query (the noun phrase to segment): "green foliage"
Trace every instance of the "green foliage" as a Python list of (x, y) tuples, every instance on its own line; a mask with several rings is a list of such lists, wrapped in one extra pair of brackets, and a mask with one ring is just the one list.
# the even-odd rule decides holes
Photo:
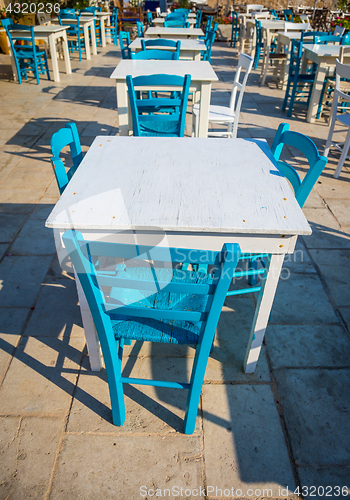
[(346, 12), (349, 10), (350, 5), (348, 1), (346, 0), (338, 0), (337, 6), (341, 11)]

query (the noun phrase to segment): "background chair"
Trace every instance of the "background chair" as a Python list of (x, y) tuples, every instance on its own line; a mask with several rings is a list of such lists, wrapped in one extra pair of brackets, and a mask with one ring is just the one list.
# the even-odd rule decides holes
[(268, 70), (272, 70), (274, 72), (279, 69), (280, 79), (284, 79), (283, 78), (287, 56), (287, 53), (279, 53), (275, 52), (276, 46), (273, 41), (274, 34), (268, 29), (263, 30), (264, 34), (263, 39), (264, 52), (263, 61), (260, 78), (261, 82), (260, 84), (264, 86), (267, 75)]
[(173, 20), (165, 21), (164, 23), (164, 27), (167, 28), (172, 28), (170, 27), (179, 28), (189, 28), (190, 26), (188, 22), (180, 19), (171, 19)]
[(153, 16), (151, 12), (147, 12), (147, 19), (148, 27), (153, 27)]
[(151, 49), (157, 49), (160, 47), (166, 47), (167, 50), (171, 50), (175, 54), (174, 60), (179, 60), (180, 54), (181, 44), (181, 40), (176, 40), (164, 39), (158, 38), (160, 39), (141, 39), (141, 46), (143, 51)]
[(232, 22), (231, 37), (230, 46), (236, 47), (236, 44), (237, 38), (239, 34), (240, 28), (239, 21), (239, 17), (238, 12), (236, 12), (232, 11)]
[[(60, 193), (61, 195), (81, 162), (83, 157), (78, 131), (75, 123), (67, 123), (65, 127), (54, 133), (51, 139), (51, 148), (53, 156), (50, 158)], [(60, 157), (61, 151), (67, 146), (69, 146), (73, 165), (67, 173), (64, 164)]]
[[(2, 24), (6, 31), (10, 44), (17, 72), (19, 84), (22, 84), (22, 76), (26, 81), (28, 78), (27, 72), (32, 72), (38, 84), (40, 83), (40, 74), (46, 73), (48, 80), (50, 80), (50, 76), (46, 52), (37, 48), (35, 43), (34, 28), (33, 26), (26, 26), (18, 24), (14, 25), (11, 19), (2, 19)], [(13, 29), (23, 32), (23, 35), (11, 35), (10, 29)], [(17, 45), (16, 41), (24, 41), (26, 45)]]
[[(350, 78), (350, 69), (349, 65), (342, 64), (338, 59), (336, 62), (336, 78), (335, 89), (331, 111), (331, 122), (324, 152), (324, 156), (328, 156), (330, 147), (332, 145), (342, 152), (334, 174), (335, 179), (339, 177), (345, 161), (348, 155), (350, 144), (350, 113), (337, 114), (339, 99), (342, 99), (343, 101), (350, 102), (350, 95), (341, 89), (341, 78), (345, 79), (349, 82)], [(332, 138), (336, 121), (337, 121), (348, 129), (345, 141), (342, 147), (337, 143), (333, 142)], [(346, 47), (348, 52), (350, 47)]]
[(143, 23), (141, 21), (137, 21), (136, 23), (138, 36), (140, 38), (144, 38), (144, 36), (145, 36)]
[[(132, 78), (129, 74), (126, 79), (133, 124), (133, 136), (139, 136), (184, 137), (187, 105), (191, 78), (189, 74), (184, 77), (158, 74), (154, 75), (143, 76)], [(152, 91), (157, 86), (157, 94), (153, 96), (147, 91), (147, 98), (137, 98), (136, 94), (137, 86), (139, 89)], [(175, 91), (173, 87), (179, 87)], [(164, 91), (166, 95), (164, 98)]]
[(196, 21), (195, 28), (199, 28), (201, 27), (202, 15), (203, 14), (202, 10), (197, 10), (196, 15)]
[[(111, 402), (113, 423), (118, 426), (124, 425), (125, 411), (123, 384), (128, 383), (172, 388), (187, 389), (188, 394), (184, 424), (185, 435), (194, 433), (200, 396), (207, 364), (216, 329), (230, 281), (238, 261), (240, 250), (238, 245), (230, 244), (224, 246), (221, 252), (191, 250), (196, 261), (214, 265), (214, 275), (173, 269), (172, 264), (179, 265), (182, 255), (188, 255), (191, 251), (170, 248), (148, 247), (85, 241), (80, 233), (69, 230), (63, 236), (63, 240), (81, 284), (92, 314), (101, 346), (105, 363)], [(130, 378), (122, 377), (122, 353), (125, 339), (197, 346), (191, 376), (189, 383)], [(122, 276), (101, 274), (90, 261), (101, 256), (107, 256), (134, 260), (143, 267), (127, 267)], [(107, 298), (103, 290), (107, 286), (112, 290)], [(154, 261), (161, 264), (154, 268)], [(151, 291), (147, 292), (147, 286), (151, 286)]]
[(120, 31), (118, 37), (121, 51), (122, 59), (130, 59), (130, 53), (129, 46), (131, 42), (130, 39), (130, 32)]
[(254, 59), (253, 68), (256, 70), (261, 56), (262, 58), (264, 53), (264, 51), (263, 53), (264, 45), (264, 44), (262, 36), (261, 21), (257, 20), (255, 20), (255, 34), (256, 32), (255, 41), (256, 41)]
[[(211, 57), (212, 47), (215, 40), (216, 33), (216, 29), (215, 31), (208, 31), (207, 36), (205, 42), (206, 46), (206, 50), (201, 53), (201, 59), (204, 61), (209, 61), (210, 64), (211, 62)], [(215, 29), (215, 24), (214, 27)]]
[[(247, 80), (253, 64), (253, 59), (248, 55), (241, 53), (239, 57), (238, 65), (233, 84), (229, 106), (210, 105), (209, 110), (209, 124), (227, 124), (227, 130), (213, 132), (209, 130), (208, 132), (208, 136), (216, 136), (236, 138), (242, 101)], [(199, 104), (193, 105), (194, 129), (195, 136), (198, 136), (199, 116)], [(242, 82), (240, 84), (240, 78), (243, 76)], [(243, 74), (242, 69), (246, 71)]]
[(149, 49), (147, 50), (142, 50), (138, 52), (134, 53), (130, 51), (130, 58), (138, 60), (178, 60), (178, 53), (177, 51), (153, 49)]
[[(79, 61), (83, 60), (82, 59), (82, 51), (85, 50), (85, 44), (84, 31), (83, 26), (80, 25), (80, 18), (74, 14), (68, 14), (59, 14), (58, 18), (60, 25), (64, 26), (62, 20), (74, 20), (75, 22), (70, 25), (67, 30), (67, 37), (69, 49), (71, 53), (74, 53), (77, 48), (79, 55)], [(67, 24), (64, 25), (67, 26)]]
[(110, 17), (110, 26), (106, 26), (106, 33), (110, 35), (110, 37), (115, 45), (118, 46), (118, 13), (119, 9), (115, 8), (114, 7), (112, 15)]
[[(96, 40), (101, 46), (102, 44), (102, 33), (100, 24), (100, 20), (97, 18), (95, 18), (94, 23)], [(94, 6), (90, 6), (90, 7), (83, 8), (85, 9), (79, 11), (79, 14), (84, 13), (91, 13), (94, 17), (96, 12), (101, 12), (103, 8)]]
[(278, 20), (279, 18), (275, 9), (271, 9), (270, 12), (271, 17), (272, 15), (272, 19)]
[(207, 34), (210, 30), (211, 32), (211, 27), (213, 19), (213, 16), (207, 16), (206, 26), (205, 28), (205, 32), (204, 36), (199, 36), (198, 39), (206, 39)]
[(290, 9), (284, 9), (283, 12), (285, 20), (285, 21), (289, 21), (294, 22), (293, 11)]

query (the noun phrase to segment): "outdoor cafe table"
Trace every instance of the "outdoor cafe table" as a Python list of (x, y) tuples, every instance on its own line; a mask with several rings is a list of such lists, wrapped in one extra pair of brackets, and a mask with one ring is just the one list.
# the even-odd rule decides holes
[[(181, 44), (180, 51), (180, 58), (183, 59), (197, 60), (200, 61), (201, 59), (201, 51), (206, 51), (206, 46), (204, 40), (196, 40), (191, 38), (189, 39), (180, 39)], [(137, 52), (141, 50), (141, 38), (136, 38), (129, 46), (130, 49)], [(169, 49), (169, 47), (164, 47), (160, 46), (154, 48), (161, 49)], [(172, 39), (173, 41), (177, 41), (176, 39)]]
[(301, 31), (292, 31), (284, 33), (285, 32), (278, 33), (277, 46), (276, 52), (279, 53), (281, 52), (281, 48), (284, 47), (287, 54), (287, 58), (285, 66), (283, 78), (282, 83), (282, 90), (286, 90), (288, 79), (289, 72), (290, 56), (291, 48), (293, 40), (300, 40), (301, 36)]
[[(155, 25), (164, 26), (165, 20), (165, 18), (157, 17), (153, 19), (152, 23)], [(191, 26), (192, 23), (192, 25), (196, 24), (196, 19), (194, 18), (188, 18), (187, 21)]]
[[(331, 70), (335, 68), (336, 60), (339, 56), (340, 50), (340, 45), (326, 45), (320, 44), (310, 45), (308, 44), (303, 46), (304, 50), (301, 72), (305, 74), (308, 61), (311, 61), (317, 64), (317, 68), (307, 113), (306, 121), (312, 123), (315, 121), (318, 109), (319, 102), (325, 79), (327, 74), (327, 70)], [(350, 61), (350, 54), (344, 53), (344, 61), (348, 65)]]
[(175, 39), (192, 38), (196, 39), (200, 36), (204, 36), (203, 31), (199, 28), (177, 28), (151, 27), (146, 30), (145, 37), (156, 38), (164, 38)]
[[(123, 243), (137, 236), (132, 242), (180, 248), (220, 251), (225, 243), (238, 243), (242, 253), (267, 253), (271, 255), (267, 268), (267, 275), (259, 295), (250, 333), (244, 367), (247, 373), (253, 372), (258, 360), (285, 254), (293, 253), (298, 235), (307, 235), (312, 232), (286, 180), (278, 171), (266, 141), (260, 140), (209, 138), (205, 139), (144, 137), (97, 136), (46, 222), (46, 226), (55, 229), (55, 240), (60, 263), (67, 257), (62, 242), (62, 235), (68, 228), (81, 231), (85, 239)], [(89, 352), (91, 368), (98, 371), (100, 364), (93, 320), (81, 287), (77, 279), (78, 295)]]
[[(105, 21), (108, 27), (109, 24), (110, 26), (110, 19), (109, 21), (110, 14), (106, 12), (95, 12), (94, 15), (100, 22), (101, 30), (101, 37), (102, 47), (106, 47), (106, 40)], [(80, 15), (83, 16), (91, 16), (91, 13), (85, 12), (81, 12)]]
[[(97, 56), (96, 35), (95, 37), (94, 17), (80, 16), (79, 18), (80, 24), (83, 28), (84, 32), (85, 50), (87, 60), (91, 60), (90, 48), (89, 37), (89, 28), (90, 26), (92, 53)], [(67, 26), (77, 24), (77, 22), (73, 19), (62, 19), (62, 23)], [(59, 22), (57, 17), (52, 20), (54, 23)]]
[[(208, 124), (211, 89), (211, 82), (219, 79), (208, 61), (158, 60), (122, 60), (115, 69), (110, 77), (116, 81), (117, 104), (119, 121), (119, 133), (124, 136), (129, 134), (129, 130), (132, 130), (132, 121), (127, 93), (126, 76), (131, 75), (132, 77), (155, 74), (163, 74), (183, 76), (187, 74), (191, 75), (191, 79), (190, 92), (194, 92), (194, 103), (199, 103), (199, 137), (207, 137), (208, 131)], [(151, 88), (156, 91), (158, 88)]]
[[(191, 13), (188, 14), (188, 18), (196, 18), (196, 13), (191, 12)], [(163, 12), (159, 15), (162, 17), (167, 17), (169, 14), (169, 12)], [(154, 22), (154, 19), (153, 20)]]
[[(62, 40), (66, 73), (71, 75), (71, 66), (66, 31), (67, 27), (51, 25), (42, 25), (38, 26), (34, 26), (34, 35), (35, 39), (44, 40), (49, 44), (51, 56), (53, 78), (55, 82), (60, 82), (58, 63), (57, 58), (56, 41), (61, 38)], [(17, 72), (15, 62), (11, 50), (10, 43), (9, 47), (13, 72), (15, 79), (16, 79)], [(25, 33), (23, 31), (19, 31), (15, 29), (11, 29), (10, 31), (13, 36), (25, 37)], [(28, 40), (30, 37), (29, 33)]]

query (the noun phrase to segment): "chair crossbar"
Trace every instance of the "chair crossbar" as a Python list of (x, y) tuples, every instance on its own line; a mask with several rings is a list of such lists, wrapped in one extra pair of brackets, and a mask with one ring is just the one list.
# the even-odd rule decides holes
[(248, 276), (252, 276), (262, 274), (265, 272), (265, 269), (256, 269), (258, 270), (251, 269), (253, 270), (242, 271), (238, 271), (233, 274), (233, 278)]
[(120, 382), (125, 383), (139, 385), (146, 385), (158, 387), (163, 387), (183, 389), (188, 389), (190, 388), (190, 384), (186, 383), (169, 382), (165, 381), (155, 380), (142, 379), (136, 378), (120, 377)]
[(113, 319), (118, 319), (119, 316), (140, 317), (163, 320), (185, 321), (194, 322), (206, 321), (208, 316), (206, 312), (186, 311), (167, 310), (159, 309), (154, 309), (143, 307), (132, 307), (126, 306), (116, 307), (115, 304), (103, 304), (106, 313)]
[(252, 288), (241, 289), (230, 291), (227, 292), (226, 296), (232, 296), (245, 294), (250, 293), (258, 292), (261, 290), (261, 286), (257, 286), (259, 287), (250, 287)]

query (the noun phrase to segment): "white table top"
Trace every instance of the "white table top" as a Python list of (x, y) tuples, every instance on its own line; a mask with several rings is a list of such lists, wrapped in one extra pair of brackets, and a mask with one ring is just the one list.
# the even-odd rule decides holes
[[(108, 12), (98, 12), (97, 10), (94, 14), (95, 17), (102, 17), (109, 16), (112, 14)], [(85, 16), (90, 16), (91, 18), (92, 13), (86, 12), (80, 12), (80, 15)]]
[[(194, 13), (189, 13), (188, 16), (190, 18), (196, 18), (196, 14)], [(169, 15), (169, 13), (167, 12), (162, 12), (161, 15), (161, 17), (165, 17)]]
[(277, 34), (280, 35), (290, 40), (294, 40), (292, 39), (299, 40), (301, 37), (301, 31), (294, 31), (290, 32), (281, 32)]
[[(95, 18), (96, 17), (89, 15), (91, 16), (83, 16), (85, 17), (79, 16), (80, 25), (81, 24), (85, 24), (94, 20)], [(62, 19), (62, 22), (65, 24), (75, 24), (78, 22), (74, 19)], [(55, 22), (59, 22), (58, 18), (54, 18), (50, 21)]]
[[(319, 56), (320, 57), (339, 57), (340, 51), (340, 45), (336, 45), (310, 44), (305, 44), (303, 47), (305, 52), (306, 51), (311, 52)], [(344, 54), (344, 57), (348, 56), (349, 58), (350, 54)]]
[[(205, 43), (204, 40), (190, 39), (171, 39), (171, 41), (180, 41), (181, 45), (180, 46), (180, 50), (191, 50), (191, 51), (195, 50), (202, 51), (206, 49)], [(128, 46), (132, 49), (141, 49), (141, 38), (137, 38)], [(169, 47), (160, 46), (158, 47), (157, 45), (156, 49), (165, 49), (169, 50)], [(166, 39), (161, 39), (164, 40)]]
[(199, 28), (174, 28), (154, 27), (149, 27), (146, 32), (146, 36), (157, 35), (169, 35), (169, 39), (171, 36), (171, 38), (175, 37), (179, 35), (184, 36), (188, 35), (189, 36), (202, 36), (204, 35), (203, 31)]
[(153, 74), (164, 74), (184, 76), (187, 74), (191, 74), (191, 81), (217, 81), (218, 78), (209, 62), (207, 61), (189, 61), (179, 60), (175, 61), (159, 60), (121, 60), (109, 78), (126, 81), (126, 75), (130, 75), (134, 77)]
[[(94, 141), (46, 222), (47, 227), (64, 229), (73, 228), (84, 230), (103, 230), (109, 232), (137, 228), (141, 230), (153, 229), (184, 232), (279, 235), (311, 234), (311, 230), (286, 180), (271, 161), (254, 142), (242, 139), (202, 138), (154, 138), (106, 136), (98, 136)], [(266, 142), (257, 140), (264, 150), (268, 147)]]
[[(161, 18), (158, 17), (154, 18), (152, 22), (157, 25), (164, 25), (165, 21), (165, 18)], [(196, 23), (196, 19), (192, 18), (188, 18), (187, 21), (190, 25), (194, 25)]]
[[(34, 26), (34, 34), (49, 34), (58, 32), (69, 29), (68, 28), (68, 26), (54, 25), (41, 25), (37, 26)], [(26, 36), (25, 32), (21, 31), (22, 30), (10, 29), (11, 33), (17, 34), (20, 33), (24, 37)], [(28, 31), (28, 37), (30, 37), (30, 33)]]

